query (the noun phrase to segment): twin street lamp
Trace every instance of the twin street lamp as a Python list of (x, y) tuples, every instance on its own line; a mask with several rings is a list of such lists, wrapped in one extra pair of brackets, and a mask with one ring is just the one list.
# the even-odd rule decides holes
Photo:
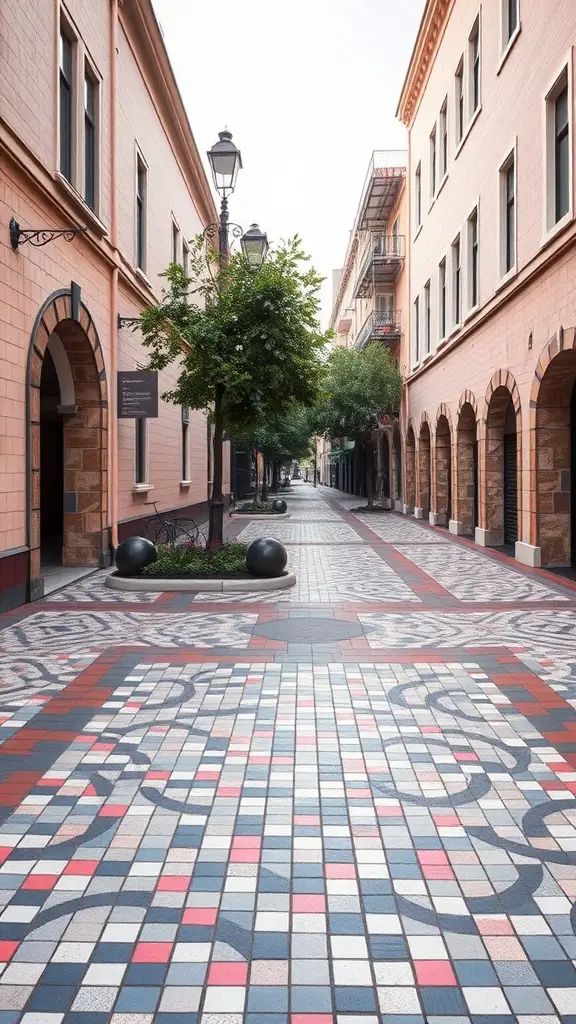
[(209, 225), (205, 232), (206, 237), (213, 237), (218, 231), (218, 249), (221, 266), (225, 264), (229, 255), (229, 232), (232, 227), (233, 237), (240, 238), (241, 249), (249, 263), (257, 269), (262, 265), (269, 248), (267, 237), (257, 224), (253, 224), (243, 233), (239, 225), (231, 224), (228, 217), (228, 197), (234, 190), (238, 173), (242, 166), (241, 153), (234, 143), (231, 134), (227, 129), (219, 133), (219, 140), (212, 146), (207, 155), (212, 171), (215, 188), (221, 198), (219, 225)]

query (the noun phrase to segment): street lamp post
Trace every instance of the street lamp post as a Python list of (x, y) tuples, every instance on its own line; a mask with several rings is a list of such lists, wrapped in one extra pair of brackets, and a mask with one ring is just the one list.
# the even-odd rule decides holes
[[(242, 250), (247, 261), (256, 269), (261, 266), (268, 250), (268, 238), (255, 223), (243, 234), (239, 225), (229, 223), (228, 197), (234, 191), (238, 172), (242, 167), (241, 153), (234, 143), (230, 132), (226, 129), (219, 133), (219, 139), (207, 153), (212, 172), (215, 188), (221, 200), (219, 223), (205, 227), (204, 235), (208, 239), (218, 235), (218, 258), (220, 269), (224, 269), (229, 259), (229, 234), (231, 227), (235, 238), (239, 237)], [(215, 547), (223, 544), (223, 519), (224, 507), (222, 487), (223, 449), (223, 416), (224, 394), (222, 385), (218, 385), (216, 389), (213, 415), (214, 425), (213, 450), (213, 484), (210, 502), (208, 547)]]

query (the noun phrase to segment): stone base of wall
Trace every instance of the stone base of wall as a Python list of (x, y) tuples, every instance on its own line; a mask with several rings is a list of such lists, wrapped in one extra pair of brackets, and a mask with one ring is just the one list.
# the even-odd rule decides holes
[(539, 568), (541, 565), (541, 548), (523, 542), (517, 541), (515, 545), (515, 558), (521, 563), (530, 567)]
[(29, 552), (27, 548), (19, 548), (0, 553), (0, 613), (6, 612), (26, 602), (29, 570)]
[(491, 538), (491, 532), (492, 531), (477, 527), (475, 529), (475, 535), (474, 537), (475, 543), (481, 546), (488, 546), (492, 543)]
[(398, 499), (397, 498), (394, 502), (394, 510), (401, 513), (404, 511), (404, 507), (402, 501)]
[(402, 507), (402, 511), (404, 515), (412, 515), (414, 511), (414, 510), (413, 506), (407, 504), (403, 504)]
[(446, 513), (429, 512), (429, 521), (430, 525), (435, 526), (446, 526)]
[(463, 536), (465, 531), (465, 524), (461, 521), (451, 519), (448, 525), (449, 531), (455, 535), (459, 536)]
[(421, 507), (415, 507), (413, 513), (414, 517), (417, 519), (423, 519), (424, 517), (424, 509)]

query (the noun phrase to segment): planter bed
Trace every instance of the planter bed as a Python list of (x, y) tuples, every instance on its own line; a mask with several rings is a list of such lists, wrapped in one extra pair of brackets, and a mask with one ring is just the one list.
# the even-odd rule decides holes
[(162, 578), (140, 575), (129, 577), (114, 573), (107, 576), (105, 582), (107, 587), (117, 590), (137, 592), (183, 592), (188, 591), (211, 592), (236, 592), (240, 591), (257, 592), (265, 592), (278, 589), (287, 589), (297, 584), (294, 573), (286, 572), (278, 577), (258, 578), (248, 573), (231, 575), (218, 574), (212, 577), (190, 575), (184, 578)]
[(232, 511), (229, 513), (231, 518), (249, 518), (259, 520), (265, 520), (285, 518), (290, 518), (290, 513), (287, 512), (281, 513), (272, 512), (268, 513), (261, 513), (245, 511)]

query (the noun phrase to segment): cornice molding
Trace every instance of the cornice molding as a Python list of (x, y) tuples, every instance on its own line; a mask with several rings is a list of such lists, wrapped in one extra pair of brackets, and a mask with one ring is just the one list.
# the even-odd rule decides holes
[(428, 75), (436, 50), (439, 39), (443, 31), (453, 0), (427, 0), (400, 97), (396, 115), (406, 126), (410, 127), (423, 87)]

